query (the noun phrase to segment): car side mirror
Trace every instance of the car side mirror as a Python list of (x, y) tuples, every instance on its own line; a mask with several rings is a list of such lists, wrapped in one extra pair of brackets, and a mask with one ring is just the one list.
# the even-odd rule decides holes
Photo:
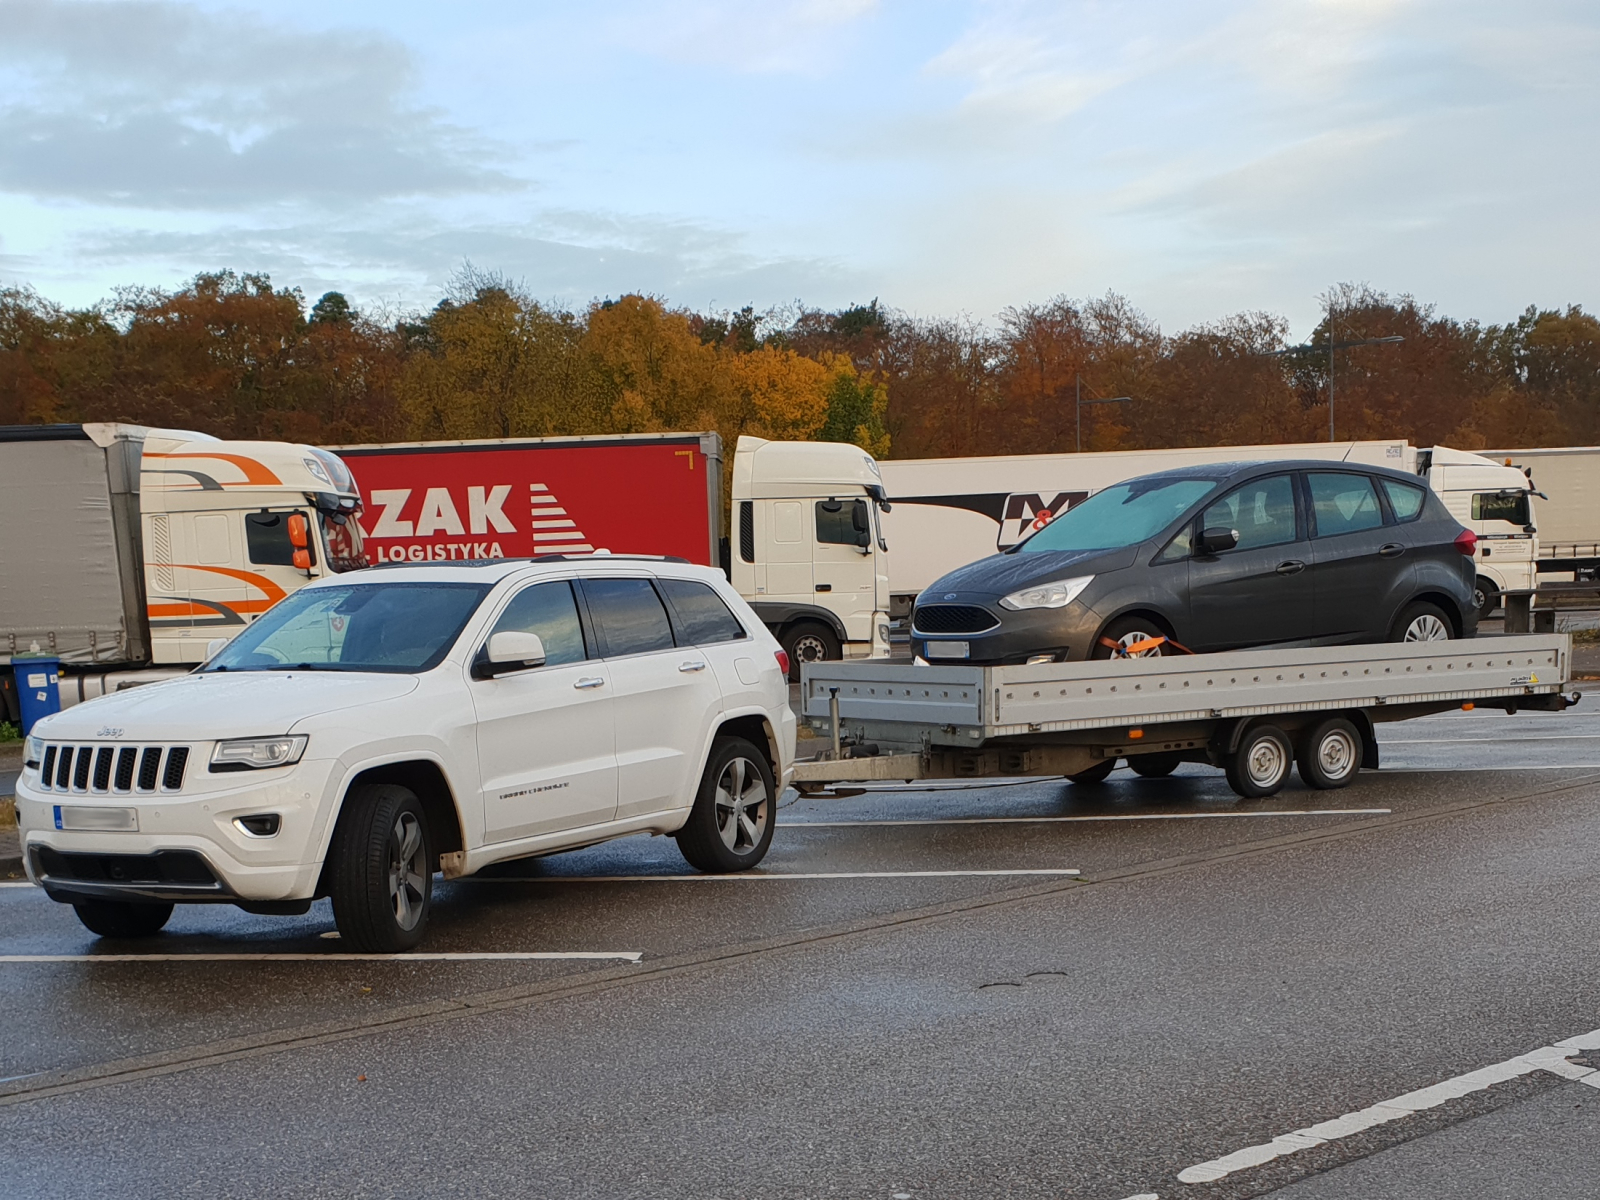
[(489, 677), (506, 670), (542, 666), (547, 658), (541, 638), (537, 634), (521, 631), (501, 631), (490, 636), (479, 672), (481, 677)]
[(1200, 547), (1203, 553), (1214, 554), (1238, 547), (1239, 534), (1236, 530), (1218, 527), (1205, 529), (1200, 536)]

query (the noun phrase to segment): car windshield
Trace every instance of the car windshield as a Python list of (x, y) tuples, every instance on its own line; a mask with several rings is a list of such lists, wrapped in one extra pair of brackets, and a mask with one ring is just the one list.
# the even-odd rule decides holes
[(206, 672), (281, 670), (285, 669), (404, 673), (426, 671), (440, 663), (491, 585), (469, 583), (376, 582), (304, 589), (283, 600), (236, 637), (203, 668)]
[(1162, 531), (1189, 508), (1220, 486), (1216, 480), (1157, 477), (1132, 480), (1106, 488), (1062, 513), (1033, 536), (1017, 546), (1014, 552), (1076, 552), (1118, 549), (1144, 541)]

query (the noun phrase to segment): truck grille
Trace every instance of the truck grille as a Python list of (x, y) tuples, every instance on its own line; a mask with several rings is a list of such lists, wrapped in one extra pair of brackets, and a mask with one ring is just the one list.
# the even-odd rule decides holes
[(40, 768), (39, 788), (48, 792), (102, 794), (150, 792), (180, 790), (183, 785), (190, 748), (186, 746), (161, 746), (61, 745), (46, 745)]
[(919, 606), (915, 609), (913, 625), (915, 634), (967, 634), (984, 632), (998, 626), (1000, 622), (991, 612), (978, 606), (951, 604), (933, 604)]

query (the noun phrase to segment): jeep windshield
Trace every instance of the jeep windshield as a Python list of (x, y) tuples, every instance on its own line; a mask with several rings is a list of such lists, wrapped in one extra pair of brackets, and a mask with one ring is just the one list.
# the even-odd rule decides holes
[(449, 582), (381, 582), (304, 589), (284, 599), (233, 640), (203, 667), (204, 672), (294, 670), (407, 673), (428, 671), (442, 660), (492, 585)]
[(1156, 535), (1220, 485), (1217, 479), (1187, 479), (1158, 476), (1132, 480), (1103, 489), (1070, 508), (1009, 552), (1022, 553), (1053, 551), (1077, 552), (1118, 549), (1136, 544)]

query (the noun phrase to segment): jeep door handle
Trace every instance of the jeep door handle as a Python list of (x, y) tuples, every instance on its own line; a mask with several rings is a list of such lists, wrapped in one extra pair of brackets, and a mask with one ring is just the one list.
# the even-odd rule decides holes
[(708, 665), (703, 661), (688, 661), (680, 664), (678, 671), (686, 673), (702, 671)]
[(603, 677), (585, 677), (577, 680), (573, 686), (577, 689), (588, 689), (597, 688), (603, 686), (605, 681)]
[(1290, 560), (1280, 564), (1276, 569), (1276, 573), (1286, 576), (1298, 573), (1304, 569), (1306, 564), (1302, 561), (1298, 560)]
[(1396, 543), (1390, 543), (1382, 546), (1379, 551), (1380, 556), (1388, 558), (1397, 557), (1403, 554), (1406, 549), (1404, 545)]

